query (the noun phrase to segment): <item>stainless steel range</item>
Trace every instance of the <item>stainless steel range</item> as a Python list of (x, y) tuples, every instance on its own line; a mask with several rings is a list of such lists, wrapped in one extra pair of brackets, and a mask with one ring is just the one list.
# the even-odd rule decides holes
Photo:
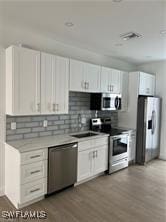
[(129, 131), (118, 128), (112, 128), (111, 125), (111, 119), (109, 118), (105, 118), (99, 119), (101, 118), (91, 119), (91, 129), (95, 131), (98, 131), (110, 134), (109, 153), (109, 159), (108, 164), (109, 162), (108, 170), (109, 168), (108, 173), (110, 174), (123, 168), (128, 167), (128, 161), (129, 141)]

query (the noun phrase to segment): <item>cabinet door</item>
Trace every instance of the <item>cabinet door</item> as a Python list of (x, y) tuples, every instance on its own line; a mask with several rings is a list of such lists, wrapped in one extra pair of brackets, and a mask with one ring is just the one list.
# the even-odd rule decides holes
[(103, 145), (105, 146), (102, 146), (98, 148), (94, 149), (95, 154), (93, 171), (93, 175), (95, 175), (102, 172), (106, 171), (108, 168), (108, 145)]
[(53, 95), (55, 94), (55, 74), (55, 56), (50, 54), (42, 53), (41, 54), (41, 113), (44, 114), (55, 114), (55, 108), (53, 104), (54, 103), (53, 99)]
[(69, 86), (68, 88), (69, 74), (69, 60), (65, 58), (49, 54), (43, 53), (42, 52), (41, 59), (41, 63), (42, 61), (41, 68), (41, 102), (41, 109), (43, 114), (53, 114), (68, 113), (68, 94)]
[(83, 62), (70, 59), (70, 85), (69, 87), (70, 91), (74, 91), (83, 92), (85, 91), (85, 86), (84, 73), (85, 63), (83, 63)]
[(68, 109), (69, 91), (69, 59), (57, 56), (56, 57), (56, 68), (55, 85), (55, 103), (57, 107), (57, 112), (58, 114), (63, 113), (68, 113)]
[(120, 93), (121, 81), (121, 71), (113, 69), (111, 69), (111, 74), (109, 76), (109, 80), (111, 87), (110, 86), (111, 90), (110, 88), (111, 93), (118, 94)]
[(101, 70), (101, 92), (104, 92), (102, 93), (107, 92), (105, 93), (109, 92), (110, 94), (110, 88), (111, 90), (110, 85), (110, 81), (109, 77), (111, 74), (111, 69), (106, 67), (102, 67)]
[(28, 115), (39, 114), (40, 112), (40, 52), (33, 50), (20, 47), (12, 47), (12, 64), (13, 70), (12, 68), (13, 86), (13, 95), (12, 99), (13, 107), (13, 114), (16, 115)]
[(85, 63), (85, 69), (84, 78), (86, 82), (86, 91), (91, 92), (100, 92), (100, 66), (95, 65), (91, 64)]
[(155, 76), (153, 76), (153, 75), (141, 72), (140, 73), (139, 91), (139, 95), (155, 95)]
[(92, 150), (87, 150), (79, 152), (78, 153), (78, 165), (77, 178), (77, 182), (82, 181), (80, 180), (84, 180), (90, 177), (91, 175), (92, 177), (92, 166), (93, 154), (93, 150), (91, 149)]

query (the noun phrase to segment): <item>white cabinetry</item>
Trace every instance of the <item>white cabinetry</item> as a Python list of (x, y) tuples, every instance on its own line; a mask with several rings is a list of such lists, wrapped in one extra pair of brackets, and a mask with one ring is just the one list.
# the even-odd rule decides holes
[(6, 104), (6, 113), (10, 115), (35, 115), (40, 113), (40, 52), (33, 50), (15, 46), (10, 46), (6, 51), (6, 99), (7, 97)]
[(104, 138), (90, 140), (83, 142), (79, 142), (78, 145), (78, 169), (77, 182), (79, 182), (85, 180), (98, 174), (107, 170), (108, 168), (108, 137), (102, 137)]
[(100, 92), (100, 66), (87, 63), (75, 60), (70, 59), (70, 91), (87, 92)]
[(69, 59), (49, 54), (43, 53), (41, 53), (41, 113), (44, 114), (53, 114), (68, 113), (68, 94), (69, 88), (68, 84), (69, 80)]
[(34, 202), (40, 199), (45, 197), (44, 196), (47, 192), (47, 155), (48, 151), (47, 148), (23, 153), (21, 153), (16, 149), (6, 144), (5, 151), (5, 194), (14, 205), (16, 208), (20, 208)]
[(129, 153), (128, 160), (130, 162), (135, 162), (136, 152), (136, 131), (135, 130), (131, 130), (129, 133), (129, 148), (128, 155)]
[(155, 95), (155, 76), (147, 73), (140, 72), (139, 77), (140, 75), (139, 88), (139, 95)]
[(155, 96), (155, 75), (139, 72), (131, 72), (129, 73), (128, 92), (128, 110), (127, 108), (126, 112), (119, 112), (118, 117), (119, 126), (122, 126), (127, 127), (132, 129), (136, 129), (137, 123), (137, 104), (138, 96), (141, 95), (151, 96)]
[(107, 93), (112, 93), (117, 94), (121, 93), (121, 71), (105, 67), (102, 67), (101, 70), (101, 91)]

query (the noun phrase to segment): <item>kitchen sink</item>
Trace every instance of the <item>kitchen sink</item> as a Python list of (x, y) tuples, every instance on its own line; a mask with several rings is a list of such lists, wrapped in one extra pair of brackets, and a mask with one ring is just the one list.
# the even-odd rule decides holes
[(90, 132), (87, 133), (77, 134), (71, 136), (78, 138), (82, 138), (94, 136), (97, 136), (98, 134)]

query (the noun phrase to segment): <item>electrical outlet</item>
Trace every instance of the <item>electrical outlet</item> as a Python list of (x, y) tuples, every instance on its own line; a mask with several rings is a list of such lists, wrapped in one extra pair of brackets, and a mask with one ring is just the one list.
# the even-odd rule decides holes
[(86, 124), (86, 118), (84, 117), (81, 118), (81, 123), (84, 124)]
[(11, 122), (11, 130), (15, 130), (16, 128), (16, 122)]
[(45, 120), (43, 122), (43, 127), (47, 127), (48, 126), (48, 122), (49, 121)]

